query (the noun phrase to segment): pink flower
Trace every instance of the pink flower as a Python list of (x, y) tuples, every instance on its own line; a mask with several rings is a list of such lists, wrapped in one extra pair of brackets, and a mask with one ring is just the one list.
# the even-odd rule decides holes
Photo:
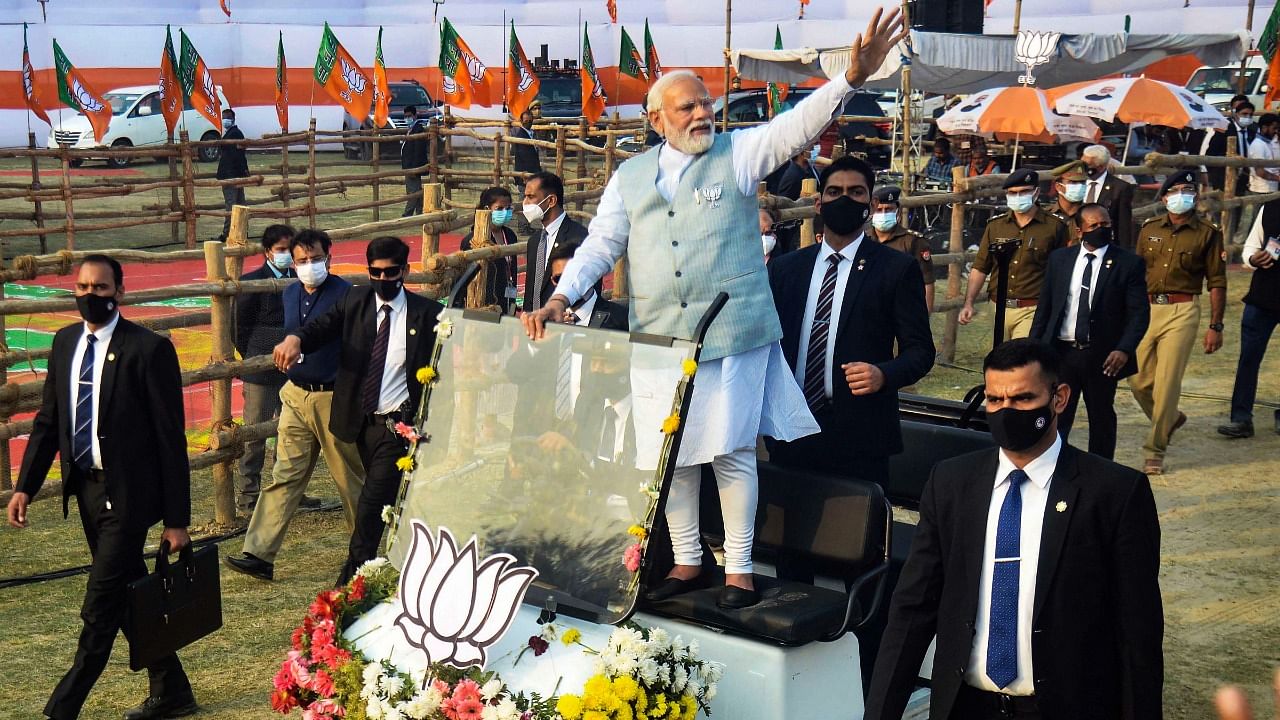
[(450, 720), (482, 720), (483, 704), (479, 699), (469, 699), (454, 703), (454, 714)]
[(283, 689), (278, 689), (271, 695), (271, 705), (273, 710), (282, 714), (287, 714), (294, 708), (298, 706), (298, 700), (296, 696), (287, 690)]
[(416, 430), (416, 428), (411, 425), (401, 422), (397, 422), (394, 427), (397, 433), (410, 442), (416, 441), (421, 439), (421, 435)]
[(624, 557), (623, 561), (625, 566), (629, 572), (633, 573), (637, 572), (640, 566), (642, 557), (642, 546), (638, 543), (627, 548), (624, 552)]
[(366, 591), (365, 578), (359, 575), (351, 582), (348, 594), (348, 600), (352, 602), (358, 602), (364, 599)]
[(301, 687), (307, 687), (311, 679), (308, 670), (308, 665), (307, 661), (299, 651), (289, 651), (288, 658), (284, 664), (284, 668), (291, 674), (294, 684)]
[(308, 688), (317, 693), (323, 698), (328, 698), (333, 696), (335, 690), (333, 680), (323, 669), (316, 671), (312, 676), (312, 681)]
[(470, 679), (462, 679), (455, 687), (451, 698), (457, 702), (467, 701), (473, 699), (478, 702), (481, 700), (481, 691), (479, 685), (474, 681)]
[(343, 598), (341, 591), (336, 589), (319, 593), (316, 599), (309, 607), (309, 614), (320, 620), (332, 620), (337, 612), (340, 610)]
[(294, 690), (296, 686), (289, 661), (285, 661), (273, 679), (273, 690), (288, 692)]
[(332, 718), (345, 717), (345, 708), (334, 700), (328, 699), (321, 699), (312, 702), (303, 712), (303, 720), (332, 720)]

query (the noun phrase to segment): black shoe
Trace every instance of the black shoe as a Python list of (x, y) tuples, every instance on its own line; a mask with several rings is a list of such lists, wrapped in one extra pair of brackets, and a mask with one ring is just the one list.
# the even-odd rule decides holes
[(644, 600), (651, 602), (658, 602), (680, 594), (688, 593), (706, 586), (702, 574), (701, 574), (691, 579), (687, 580), (671, 577), (666, 578), (658, 585), (644, 592)]
[(718, 607), (725, 609), (742, 609), (753, 605), (759, 602), (760, 598), (759, 591), (751, 590), (732, 585), (726, 585), (721, 590), (717, 600)]
[(125, 711), (124, 716), (125, 720), (157, 720), (182, 717), (194, 714), (198, 710), (198, 706), (193, 695), (189, 691), (186, 695), (173, 698), (166, 698), (151, 696), (135, 707)]
[(1246, 421), (1244, 422), (1232, 422), (1228, 424), (1218, 426), (1217, 431), (1219, 434), (1230, 438), (1248, 438), (1254, 436), (1254, 428), (1252, 422)]
[(298, 507), (301, 509), (305, 509), (309, 510), (321, 508), (325, 502), (319, 498), (315, 498), (310, 496), (304, 495), (300, 501)]
[(235, 571), (266, 581), (273, 581), (274, 564), (266, 561), (246, 552), (242, 552), (239, 556), (226, 556), (223, 561)]
[(1274, 422), (1275, 426), (1274, 429), (1276, 434), (1280, 434), (1280, 410), (1274, 415)]

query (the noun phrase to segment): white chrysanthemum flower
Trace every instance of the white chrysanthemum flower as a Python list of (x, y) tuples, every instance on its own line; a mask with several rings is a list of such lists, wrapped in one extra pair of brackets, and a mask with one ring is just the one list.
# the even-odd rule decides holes
[(672, 675), (672, 687), (675, 693), (682, 694), (685, 690), (686, 685), (689, 678), (686, 670), (683, 665), (675, 665)]
[(371, 685), (376, 686), (378, 679), (382, 674), (382, 666), (378, 663), (370, 663), (363, 668), (362, 677), (363, 683), (366, 687)]
[(384, 557), (377, 557), (362, 564), (357, 570), (356, 574), (360, 576), (367, 576), (380, 570), (387, 565), (389, 561)]
[(381, 720), (384, 716), (383, 704), (380, 698), (370, 698), (366, 705), (366, 716), (372, 720)]
[(705, 662), (702, 669), (702, 673), (707, 682), (713, 684), (717, 682), (723, 677), (724, 667), (721, 663), (713, 662)]
[(671, 640), (671, 636), (665, 629), (656, 627), (650, 630), (649, 635), (649, 642), (652, 647), (654, 654), (661, 654), (670, 648)]
[(503, 689), (503, 682), (495, 677), (484, 684), (481, 690), (482, 699), (487, 702), (493, 700)]
[(691, 639), (687, 646), (687, 654), (690, 659), (696, 659), (700, 651), (700, 647), (698, 641), (695, 639)]
[(384, 716), (385, 720), (405, 720), (404, 714), (401, 709), (388, 703), (384, 707)]
[(548, 642), (554, 642), (557, 638), (557, 631), (553, 623), (545, 623), (542, 627), (539, 633), (540, 638)]
[(516, 704), (510, 697), (502, 699), (497, 706), (499, 720), (519, 720), (521, 713)]
[(404, 688), (404, 682), (402, 677), (395, 673), (390, 673), (380, 681), (380, 687), (388, 697), (393, 697), (400, 693)]
[(705, 701), (709, 702), (714, 699), (717, 693), (717, 687), (714, 683), (709, 685), (708, 685), (702, 697)]
[(481, 720), (499, 720), (499, 714), (497, 708), (493, 706), (484, 706), (481, 712)]
[(687, 679), (684, 692), (696, 698), (701, 696), (704, 689), (701, 683), (691, 673)]
[(642, 683), (647, 686), (652, 686), (657, 682), (658, 676), (658, 665), (656, 661), (651, 658), (644, 658), (638, 664), (637, 671)]

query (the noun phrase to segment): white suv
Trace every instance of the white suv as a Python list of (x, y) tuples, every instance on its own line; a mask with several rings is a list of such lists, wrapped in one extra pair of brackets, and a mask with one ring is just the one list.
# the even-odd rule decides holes
[[(113, 115), (109, 128), (101, 143), (95, 141), (92, 127), (87, 117), (82, 114), (66, 116), (52, 127), (46, 147), (54, 149), (64, 146), (74, 149), (122, 148), (164, 144), (168, 138), (157, 85), (118, 88), (105, 93), (103, 97), (111, 107)], [(219, 139), (218, 130), (187, 102), (178, 131), (185, 125), (190, 139), (207, 141)], [(198, 153), (199, 161), (214, 162), (220, 153), (218, 147), (200, 147)], [(108, 158), (109, 166), (120, 168), (128, 165), (131, 158)], [(217, 88), (221, 107), (228, 108), (229, 104), (222, 90)], [(72, 160), (73, 165), (81, 165), (81, 159)]]

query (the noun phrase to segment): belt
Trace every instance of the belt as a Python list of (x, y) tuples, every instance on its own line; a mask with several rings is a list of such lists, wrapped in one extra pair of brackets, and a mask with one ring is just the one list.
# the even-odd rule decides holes
[(77, 471), (87, 480), (93, 482), (105, 482), (106, 477), (104, 470), (99, 469), (81, 470), (77, 468)]
[(1057, 339), (1054, 341), (1058, 344), (1074, 350), (1085, 350), (1090, 347), (1090, 343), (1086, 342), (1082, 343), (1074, 340), (1069, 340)]
[(308, 383), (294, 382), (293, 384), (297, 387), (308, 392), (329, 392), (334, 390), (334, 382), (313, 384)]
[(1010, 298), (1005, 300), (1005, 306), (1008, 308), (1021, 308), (1034, 307), (1038, 304), (1038, 299), (1014, 299)]
[(1003, 717), (1016, 717), (1026, 715), (1039, 715), (1040, 710), (1036, 696), (1015, 696), (1002, 693), (985, 691), (962, 683), (960, 693), (967, 694), (966, 702), (980, 707), (984, 710), (998, 713)]
[(1160, 305), (1189, 302), (1194, 301), (1197, 295), (1189, 293), (1155, 293), (1149, 295), (1150, 303)]

